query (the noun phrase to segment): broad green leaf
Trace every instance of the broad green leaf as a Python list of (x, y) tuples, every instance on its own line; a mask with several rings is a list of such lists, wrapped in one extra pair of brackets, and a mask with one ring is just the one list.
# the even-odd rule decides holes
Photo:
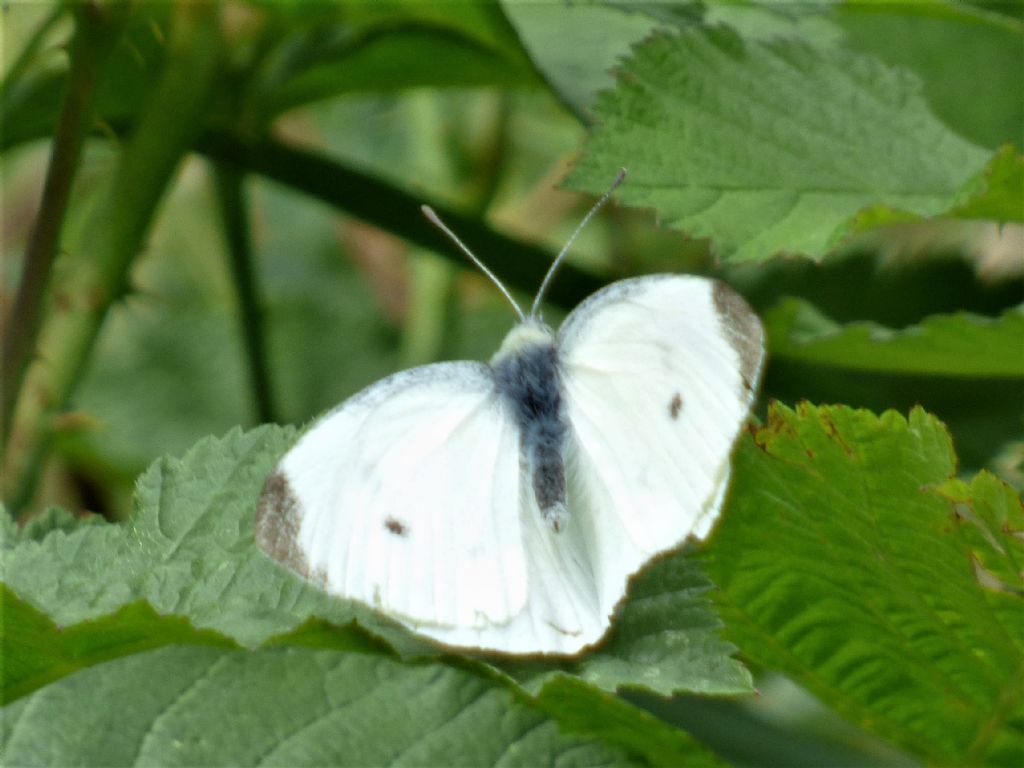
[(912, 71), (922, 82), (922, 92), (937, 116), (964, 138), (993, 149), (1009, 141), (1024, 142), (1024, 99), (1020, 99), (1020, 74), (1024, 69), (1024, 25), (989, 12), (971, 8), (964, 3), (933, 0), (926, 2), (866, 2), (862, 0), (848, 0), (835, 5), (834, 21), (843, 31), (845, 44), (851, 48), (875, 56), (890, 65)]
[(687, 765), (722, 766), (727, 765), (681, 730), (673, 727), (617, 697), (595, 689), (577, 680), (566, 677), (559, 677), (544, 686), (537, 699), (540, 706), (558, 720), (565, 729), (580, 735), (592, 735), (607, 744), (616, 746), (650, 764), (669, 767)]
[(642, 692), (628, 691), (622, 693), (623, 698), (692, 735), (734, 766), (785, 766), (789, 768), (819, 768), (826, 766), (853, 768), (918, 768), (919, 762), (851, 726), (785, 677), (766, 670), (758, 678), (758, 696), (735, 700), (688, 695), (665, 698)]
[(616, 196), (629, 205), (653, 208), (666, 225), (711, 238), (722, 255), (739, 260), (763, 259), (778, 252), (793, 252), (818, 257), (830, 249), (850, 218), (867, 206), (880, 203), (927, 217), (947, 211), (963, 184), (985, 164), (986, 152), (955, 135), (931, 114), (913, 75), (886, 67), (874, 59), (837, 50), (822, 50), (796, 40), (744, 41), (726, 27), (656, 36), (635, 48), (633, 57), (622, 65), (616, 90), (602, 94), (595, 106), (598, 124), (567, 184), (593, 192), (603, 191), (620, 166), (631, 172)]
[[(670, 31), (680, 26), (697, 22), (700, 17), (700, 5), (695, 2), (645, 3), (627, 4), (597, 0), (567, 4), (532, 2), (528, 0), (504, 0), (501, 6), (537, 67), (565, 103), (578, 115), (586, 115), (597, 93), (614, 85), (612, 72), (618, 61), (629, 53), (631, 44), (638, 42), (655, 30)], [(564, 44), (570, 35), (572, 45)]]
[(4, 760), (8, 765), (289, 765), (636, 765), (636, 756), (604, 744), (599, 736), (579, 737), (566, 732), (532, 701), (496, 682), (439, 663), (408, 665), (382, 656), (303, 648), (276, 648), (250, 652), (188, 646), (153, 650), (84, 670), (40, 690), (5, 711)]
[(81, 669), (115, 658), (135, 654), (151, 648), (169, 645), (211, 645), (225, 647), (235, 646), (230, 640), (214, 632), (196, 630), (182, 617), (160, 617), (144, 602), (131, 603), (104, 617), (67, 627), (58, 627), (45, 616), (21, 600), (4, 585), (0, 585), (3, 615), (0, 625), (0, 646), (3, 650), (4, 663), (0, 672), (0, 701), (6, 703)]
[(1011, 629), (1010, 636), (1024, 652), (1024, 514), (1019, 495), (1011, 488), (990, 473), (982, 472), (968, 483), (958, 479), (948, 481), (937, 488), (939, 494), (954, 504), (958, 531), (962, 537), (979, 583), (987, 601), (1003, 623)]
[[(999, 150), (985, 167), (966, 182), (957, 196), (958, 203), (948, 212), (951, 216), (964, 219), (977, 219), (997, 222), (1001, 225), (1008, 223), (1016, 224), (1024, 222), (1024, 157), (1011, 145), (1006, 145)], [(886, 205), (878, 204), (864, 209), (848, 222), (844, 234), (867, 231), (890, 225), (921, 221), (921, 216), (913, 212), (892, 208)]]
[(911, 327), (893, 330), (871, 322), (835, 323), (807, 301), (788, 298), (764, 314), (771, 354), (775, 357), (843, 368), (909, 374), (985, 377), (1024, 377), (1024, 305), (1009, 309), (997, 319), (964, 313), (931, 316)]
[[(159, 616), (144, 602), (130, 603), (107, 617), (60, 628), (2, 586), (3, 623), (0, 627), (0, 645), (4, 650), (4, 664), (0, 671), (0, 691), (6, 704), (82, 669), (168, 645), (238, 648), (230, 639), (213, 632), (196, 630), (183, 618)], [(577, 680), (559, 676), (545, 686), (534, 703), (558, 722), (561, 730), (616, 747), (644, 763), (655, 765), (718, 765), (714, 758), (683, 732), (610, 695)], [(342, 627), (312, 620), (287, 634), (269, 639), (266, 648), (294, 647), (388, 657), (391, 651), (354, 627)], [(483, 666), (461, 661), (466, 670), (479, 672), (487, 679), (501, 680)], [(308, 684), (309, 698), (315, 699), (322, 693), (322, 682), (316, 678)], [(17, 722), (19, 708), (10, 707), (4, 712)], [(513, 698), (508, 709), (510, 715), (522, 702)], [(140, 679), (136, 692), (149, 683)]]
[[(757, 275), (754, 289), (745, 289), (745, 295), (769, 323), (775, 306), (788, 297), (800, 297), (811, 302), (817, 310), (841, 325), (866, 319), (890, 329), (912, 329), (931, 315), (953, 316), (961, 312), (997, 318), (1022, 300), (1024, 285), (1019, 279), (1004, 278), (996, 284), (980, 280), (972, 267), (957, 253), (941, 257), (919, 258), (908, 261), (859, 256), (829, 259), (819, 265), (807, 260), (780, 260), (764, 265), (749, 265), (736, 270)], [(830, 366), (773, 354), (763, 389), (764, 401), (772, 398), (792, 403), (805, 399), (826, 403), (842, 403), (880, 412), (891, 408), (907, 412), (917, 404), (940, 418), (952, 432), (960, 467), (965, 471), (993, 465), (993, 456), (1005, 442), (1021, 438), (1024, 426), (1020, 379), (1008, 378), (952, 377)]]
[(612, 691), (622, 687), (640, 687), (666, 696), (681, 691), (713, 695), (734, 695), (753, 691), (750, 673), (732, 657), (737, 648), (719, 638), (722, 623), (709, 608), (712, 586), (688, 547), (681, 552), (661, 557), (632, 578), (626, 602), (619, 609), (609, 636), (593, 651), (572, 662), (556, 665), (548, 661), (511, 658), (497, 661), (497, 666), (534, 693), (563, 672), (568, 672), (604, 690)]
[[(251, 648), (316, 616), (341, 625), (355, 621), (406, 655), (437, 655), (439, 650), (371, 610), (327, 595), (270, 560), (253, 543), (253, 522), (256, 500), (267, 473), (295, 435), (292, 430), (264, 427), (245, 433), (236, 430), (220, 440), (206, 439), (194, 446), (182, 460), (159, 460), (139, 479), (134, 516), (126, 525), (87, 525), (72, 531), (56, 530), (39, 542), (20, 543), (5, 554), (4, 580), (13, 592), (63, 626), (103, 617), (130, 603), (145, 599), (159, 615), (186, 617), (195, 627), (213, 630)], [(556, 671), (565, 669), (606, 690), (631, 685), (666, 693), (678, 690), (711, 693), (740, 693), (750, 691), (749, 673), (731, 657), (735, 647), (717, 638), (720, 622), (710, 608), (709, 583), (691, 557), (679, 555), (663, 559), (637, 577), (610, 638), (598, 649), (576, 662), (516, 664), (516, 676), (536, 689)]]
[(22, 525), (17, 525), (4, 506), (0, 503), (0, 550), (12, 548), (22, 541), (40, 541), (52, 531), (59, 530), (70, 532), (83, 525), (102, 523), (103, 517), (91, 514), (78, 517), (63, 509), (56, 507), (48, 507), (40, 513), (24, 521)]
[(1024, 20), (1024, 6), (1014, 0), (966, 0), (967, 5), (974, 6), (980, 9), (1004, 16), (1009, 19)]
[[(139, 479), (134, 517), (127, 525), (108, 524), (84, 526), (71, 532), (56, 530), (39, 542), (22, 543), (5, 554), (4, 581), (13, 591), (63, 626), (104, 616), (131, 602), (146, 598), (158, 613), (188, 616), (187, 608), (216, 614), (218, 603), (227, 612), (232, 598), (252, 601), (249, 611), (254, 617), (269, 609), (258, 601), (260, 584), (244, 577), (252, 562), (260, 564), (250, 540), (249, 548), (238, 547), (243, 514), (249, 512), (248, 533), (251, 538), (252, 508), (262, 480), (272, 464), (272, 455), (287, 446), (291, 431), (266, 426), (243, 435), (238, 429), (221, 441), (205, 440), (196, 445), (183, 461), (159, 460)], [(247, 625), (224, 633), (250, 645), (288, 628), (274, 622), (261, 633)]]
[[(397, 26), (396, 19), (432, 26), (440, 31), (447, 30), (477, 41), (511, 59), (525, 59), (525, 55), (512, 29), (496, 4), (475, 4), (465, 3), (452, 6), (442, 3), (425, 3), (420, 0), (384, 0), (370, 4), (357, 0), (353, 0), (346, 7), (348, 18), (365, 26), (376, 24), (386, 29)], [(308, 16), (308, 10), (303, 7), (299, 14), (303, 17)]]
[(795, 38), (810, 44), (826, 47), (834, 47), (842, 44), (842, 30), (836, 25), (834, 18), (837, 2), (833, 0), (806, 0), (800, 3), (780, 3), (773, 0), (712, 0), (706, 4), (704, 24), (709, 27), (723, 25), (733, 29), (744, 39), (765, 41), (775, 38)]
[(967, 199), (953, 211), (954, 215), (964, 218), (988, 219), (1003, 223), (1007, 222), (1024, 223), (1024, 157), (1011, 145), (1006, 145), (997, 153), (989, 164), (973, 183), (969, 184), (966, 193)]
[(666, 695), (681, 691), (717, 695), (732, 695), (753, 691), (749, 672), (731, 656), (737, 649), (720, 638), (721, 621), (710, 608), (710, 597), (713, 587), (692, 553), (685, 549), (680, 553), (661, 558), (633, 578), (626, 601), (620, 610), (610, 635), (597, 651), (584, 657), (572, 670), (588, 681), (606, 690), (614, 690), (621, 686), (641, 687)]
[(893, 67), (912, 72), (922, 83), (922, 93), (933, 113), (962, 138), (993, 149), (1008, 141), (1020, 142), (1024, 136), (1024, 101), (1017, 97), (1019, 74), (1024, 68), (1024, 25), (954, 0), (918, 0), (914, 2), (892, 2), (888, 0), (819, 0), (815, 2), (783, 3), (772, 0), (722, 0), (707, 3), (704, 24), (723, 23), (737, 30), (745, 40), (767, 40), (773, 37), (797, 38), (823, 48), (841, 48), (851, 52), (870, 55)]
[(269, 76), (279, 81), (260, 83), (254, 95), (267, 120), (278, 113), (324, 99), (351, 92), (378, 92), (427, 86), (442, 87), (521, 86), (536, 83), (536, 77), (523, 56), (515, 57), (486, 41), (438, 19), (399, 18), (373, 26), (361, 27), (348, 24), (319, 25), (302, 40), (289, 41), (288, 60)]
[[(975, 564), (1003, 579), (1013, 558), (1019, 557), (1020, 499), (991, 476), (967, 488), (948, 485), (957, 463), (944, 425), (918, 408), (907, 419), (891, 411), (880, 416), (843, 407), (800, 406), (795, 412), (777, 404), (770, 409), (767, 424), (741, 445), (736, 458), (732, 502), (713, 539), (709, 555), (728, 634), (754, 662), (788, 674), (852, 722), (928, 762), (946, 765), (1019, 765), (1024, 753), (1024, 653), (1020, 639), (1024, 630), (1024, 601), (1020, 593), (994, 589)], [(965, 499), (952, 504), (949, 495)]]

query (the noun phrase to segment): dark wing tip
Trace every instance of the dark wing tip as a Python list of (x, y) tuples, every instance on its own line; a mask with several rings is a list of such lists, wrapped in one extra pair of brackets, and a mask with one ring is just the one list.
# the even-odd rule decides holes
[(713, 290), (713, 300), (723, 327), (731, 344), (739, 356), (743, 381), (747, 389), (752, 392), (757, 386), (764, 357), (764, 332), (760, 320), (743, 298), (726, 284), (716, 281)]
[(258, 502), (255, 520), (255, 539), (258, 546), (272, 558), (307, 579), (323, 583), (325, 575), (311, 569), (305, 554), (300, 547), (298, 536), (302, 518), (299, 500), (294, 493), (286, 476), (281, 470), (275, 468), (266, 479)]

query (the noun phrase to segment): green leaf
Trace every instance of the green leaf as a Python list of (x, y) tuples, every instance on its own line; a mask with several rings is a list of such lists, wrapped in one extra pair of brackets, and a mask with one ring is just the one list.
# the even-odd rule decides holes
[[(317, 616), (340, 626), (354, 621), (405, 655), (435, 656), (442, 651), (366, 607), (331, 597), (269, 559), (253, 543), (253, 521), (256, 503), (264, 478), (293, 437), (294, 431), (268, 426), (245, 433), (235, 430), (224, 438), (201, 440), (182, 460), (162, 459), (139, 479), (135, 512), (127, 525), (89, 525), (70, 531), (56, 530), (41, 541), (19, 544), (5, 554), (5, 581), (12, 591), (61, 625), (71, 625), (109, 615), (128, 603), (145, 599), (159, 615), (184, 617), (198, 628), (213, 630), (252, 648)], [(607, 690), (630, 684), (661, 692), (743, 693), (752, 690), (748, 673), (732, 656), (735, 647), (717, 637), (720, 623), (710, 606), (708, 581), (692, 558), (683, 554), (662, 559), (636, 578), (610, 638), (600, 648), (578, 661), (508, 664), (518, 678), (536, 690), (556, 671), (568, 670)]]
[(59, 530), (70, 532), (82, 525), (102, 523), (103, 519), (99, 516), (90, 514), (78, 517), (63, 509), (55, 507), (49, 507), (27, 520), (20, 526), (16, 523), (4, 506), (0, 505), (0, 550), (14, 547), (19, 541), (40, 541), (52, 531)]
[[(0, 686), (5, 704), (82, 669), (168, 645), (238, 648), (231, 640), (214, 632), (195, 630), (185, 619), (158, 615), (144, 602), (131, 603), (108, 616), (61, 629), (2, 586), (3, 623), (0, 627), (0, 645), (4, 650), (5, 663), (0, 671)], [(577, 680), (560, 677), (546, 685), (534, 704), (558, 722), (562, 731), (617, 747), (646, 765), (717, 765), (715, 758), (685, 734), (633, 706)], [(290, 633), (269, 639), (267, 648), (293, 647), (389, 657), (391, 651), (353, 626), (341, 627), (321, 621), (310, 621)], [(462, 662), (463, 667), (493, 681), (502, 681), (482, 665)], [(304, 686), (312, 700), (322, 693), (322, 681), (315, 679)], [(142, 691), (149, 678), (127, 682), (129, 697)], [(21, 707), (10, 707), (5, 712), (17, 723)], [(523, 702), (521, 698), (513, 700), (508, 708), (510, 714)], [(1, 742), (6, 743), (11, 736), (4, 734)]]
[(909, 374), (984, 377), (1024, 377), (1024, 304), (1010, 309), (997, 318), (991, 318), (965, 313), (931, 316), (916, 325), (900, 330), (892, 330), (872, 322), (837, 323), (820, 312), (811, 303), (797, 299), (786, 299), (764, 314), (772, 357), (851, 369)]
[(495, 765), (636, 765), (634, 757), (602, 743), (599, 737), (582, 738), (561, 732), (557, 721), (530, 700), (496, 682), (439, 663), (410, 665), (379, 656), (304, 648), (276, 648), (253, 652), (197, 647), (169, 647), (116, 660), (69, 676), (5, 710), (4, 763), (12, 765)]
[(714, 695), (734, 695), (754, 691), (749, 672), (733, 658), (736, 648), (720, 638), (721, 621), (711, 608), (710, 596), (713, 586), (692, 554), (685, 550), (659, 559), (632, 579), (626, 601), (618, 613), (610, 636), (595, 652), (586, 656), (572, 669), (584, 679), (606, 690), (626, 686), (641, 687), (666, 695), (681, 691)]
[[(260, 588), (267, 586), (235, 573), (257, 564), (256, 572), (267, 571), (251, 544), (251, 514), (261, 482), (273, 462), (273, 454), (283, 450), (293, 432), (266, 426), (243, 435), (238, 429), (221, 441), (207, 439), (194, 446), (184, 461), (160, 459), (139, 479), (134, 516), (127, 525), (109, 524), (84, 526), (71, 532), (56, 530), (41, 541), (19, 545), (5, 555), (4, 581), (13, 591), (63, 626), (102, 617), (133, 601), (146, 598), (158, 613), (195, 617), (218, 612), (217, 604), (228, 614), (232, 598), (254, 601), (247, 612), (254, 617), (268, 609), (259, 602)], [(266, 637), (289, 628), (273, 622), (258, 629), (236, 625), (224, 633), (251, 645)], [(250, 539), (249, 547), (239, 547), (239, 538), (247, 533)], [(201, 620), (196, 624), (217, 629), (216, 621), (203, 625)], [(249, 512), (248, 529), (244, 528), (244, 513)]]
[[(579, 115), (586, 115), (597, 93), (614, 85), (612, 71), (618, 60), (628, 54), (631, 44), (638, 42), (654, 30), (670, 31), (700, 18), (700, 5), (696, 2), (658, 3), (623, 3), (596, 1), (570, 3), (539, 3), (526, 0), (504, 0), (501, 5), (535, 64), (565, 103)], [(573, 44), (566, 46), (565, 41), (570, 34)]]
[(669, 726), (664, 722), (612, 695), (605, 693), (572, 678), (560, 677), (545, 685), (538, 697), (539, 705), (556, 718), (565, 730), (581, 735), (597, 737), (607, 744), (616, 746), (649, 765), (671, 766), (693, 765), (710, 766), (723, 766), (727, 764), (701, 746), (683, 731)]
[(438, 14), (433, 18), (417, 18), (417, 14), (407, 15), (416, 5), (405, 3), (403, 9), (380, 23), (367, 25), (319, 24), (301, 39), (287, 41), (285, 57), (270, 74), (271, 82), (261, 82), (253, 95), (266, 120), (283, 111), (347, 93), (384, 91), (428, 86), (443, 87), (520, 86), (536, 82), (536, 76), (521, 53), (505, 50), (472, 25), (456, 24), (457, 19)]
[(1017, 152), (1012, 145), (1007, 145), (1000, 149), (986, 168), (967, 186), (965, 202), (953, 210), (953, 214), (962, 218), (981, 219), (988, 219), (1003, 223), (1007, 222), (1024, 223), (1024, 156)]
[(622, 687), (638, 687), (664, 695), (684, 691), (709, 695), (735, 695), (754, 691), (750, 673), (733, 658), (736, 647), (720, 639), (721, 621), (710, 608), (710, 593), (713, 587), (689, 547), (680, 552), (661, 557), (632, 578), (626, 600), (617, 613), (610, 634), (598, 647), (578, 660), (557, 664), (549, 660), (507, 659), (496, 662), (498, 667), (535, 693), (566, 671), (604, 690), (613, 691)]
[(983, 588), (984, 597), (1004, 624), (1012, 629), (1011, 636), (1024, 651), (1024, 510), (1016, 492), (992, 474), (982, 471), (970, 483), (957, 479), (946, 482), (937, 489), (939, 494), (954, 504), (959, 532), (968, 551), (978, 582)]
[(822, 50), (796, 40), (744, 41), (726, 28), (655, 36), (635, 48), (633, 57), (623, 64), (616, 90), (601, 95), (594, 108), (599, 123), (567, 184), (593, 192), (603, 191), (620, 166), (631, 172), (616, 196), (629, 205), (654, 208), (666, 225), (712, 239), (722, 255), (739, 260), (763, 259), (781, 251), (819, 256), (831, 248), (848, 220), (864, 207), (879, 203), (925, 216), (940, 214), (950, 206), (961, 187), (985, 163), (986, 152), (956, 136), (931, 114), (913, 75), (887, 68), (874, 59), (837, 50)]
[(0, 586), (4, 622), (0, 626), (0, 645), (3, 649), (4, 663), (0, 673), (0, 701), (6, 703), (81, 669), (115, 658), (133, 654), (155, 647), (179, 644), (233, 647), (234, 643), (217, 633), (196, 630), (182, 617), (161, 617), (145, 602), (131, 603), (104, 617), (65, 628), (58, 627), (45, 616), (17, 597), (4, 584)]
[(905, 68), (921, 79), (923, 94), (938, 117), (964, 138), (993, 149), (1009, 141), (1020, 143), (1024, 138), (1024, 101), (1020, 97), (1020, 74), (1024, 69), (1024, 24), (966, 6), (963, 2), (868, 2), (849, 0), (835, 5), (834, 21), (844, 32), (846, 46), (877, 57), (891, 66)]
[[(777, 404), (770, 409), (767, 424), (737, 451), (732, 502), (710, 544), (711, 574), (722, 590), (717, 595), (731, 637), (754, 662), (790, 675), (850, 721), (933, 764), (1018, 765), (1024, 756), (1024, 648), (1024, 601), (1019, 594), (991, 588), (975, 569), (977, 562), (1000, 578), (1008, 577), (1012, 559), (1020, 556), (1021, 499), (989, 475), (966, 489), (948, 484), (957, 467), (952, 445), (942, 424), (918, 408), (906, 419), (891, 411), (880, 416), (843, 407), (801, 406), (794, 411)], [(971, 516), (950, 495), (970, 499)]]
[(743, 39), (765, 41), (773, 39), (795, 38), (816, 46), (831, 47), (842, 44), (842, 30), (835, 22), (835, 13), (838, 3), (833, 0), (814, 0), (798, 4), (773, 2), (775, 0), (731, 0), (733, 1), (707, 3), (704, 19), (705, 26), (723, 25), (736, 31)]

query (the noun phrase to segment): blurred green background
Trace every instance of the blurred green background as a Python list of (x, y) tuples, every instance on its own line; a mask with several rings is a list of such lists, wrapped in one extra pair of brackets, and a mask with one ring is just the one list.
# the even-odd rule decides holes
[[(130, 512), (134, 479), (154, 458), (184, 453), (198, 438), (268, 421), (302, 424), (390, 371), (438, 359), (488, 359), (515, 319), (502, 297), (423, 221), (416, 206), (429, 202), (520, 298), (531, 296), (548, 264), (594, 199), (559, 187), (586, 145), (596, 91), (615, 87), (614, 71), (635, 42), (696, 22), (726, 21), (753, 38), (793, 33), (820, 45), (846, 45), (917, 74), (934, 113), (991, 153), (1024, 132), (1019, 4), (931, 4), (932, 12), (858, 13), (873, 4), (670, 3), (621, 8), (613, 3), (580, 4), (574, 17), (559, 3), (97, 3), (16, 3), (3, 4), (3, 314), (6, 325), (38, 343), (52, 390), (24, 389), (46, 412), (27, 442), (8, 442), (5, 452), (30, 456), (16, 473), (5, 464), (5, 500), (26, 516), (53, 504), (123, 520)], [(741, 291), (774, 329), (785, 327), (784, 300), (799, 298), (839, 325), (866, 320), (897, 330), (931, 315), (970, 312), (993, 318), (1021, 302), (1024, 242), (1020, 224), (956, 220), (908, 222), (846, 239), (827, 253), (765, 255), (758, 263), (721, 260), (713, 242), (660, 227), (657, 212), (611, 205), (583, 232), (553, 293), (548, 318), (555, 321), (595, 287), (623, 276), (661, 270), (719, 275)], [(781, 354), (770, 357), (758, 413), (771, 398), (905, 411), (917, 403), (939, 416), (952, 432), (964, 475), (987, 466), (1020, 489), (1024, 404), (1021, 377), (854, 369)], [(848, 731), (784, 679), (769, 677), (744, 742), (722, 736), (748, 715), (734, 704), (677, 698), (663, 715), (748, 763), (765, 754), (792, 765), (904, 761), (859, 733)], [(60, 232), (51, 274), (25, 325), (13, 310), (37, 223)], [(66, 211), (40, 202), (53, 150), (78, 138), (82, 156), (63, 175), (71, 183)], [(69, 58), (82, 76), (70, 85), (86, 102), (79, 129), (66, 125)], [(967, 61), (952, 39), (977, 54)]]
[[(458, 233), (523, 296), (533, 291), (546, 254), (555, 253), (592, 199), (557, 188), (583, 144), (594, 91), (611, 86), (615, 61), (649, 30), (686, 22), (703, 8), (689, 3), (656, 5), (657, 12), (618, 15), (613, 30), (605, 17), (577, 17), (573, 29), (590, 48), (557, 45), (558, 5), (430, 4), (232, 3), (190, 24), (215, 24), (221, 36), (208, 68), (197, 125), (176, 126), (185, 143), (169, 153), (170, 174), (153, 182), (160, 206), (143, 218), (138, 250), (121, 259), (123, 274), (105, 278), (114, 295), (66, 389), (32, 510), (52, 503), (124, 517), (134, 477), (155, 457), (180, 453), (201, 436), (268, 420), (301, 424), (391, 370), (437, 359), (489, 357), (514, 318), (497, 293), (447, 245), (433, 253), (408, 240), (426, 237), (418, 212), (395, 208), (392, 192), (463, 214), (491, 233), (507, 233), (533, 252), (491, 251), (475, 229)], [(659, 270), (715, 272), (739, 287), (762, 313), (785, 296), (803, 297), (835, 321), (871, 320), (898, 329), (931, 314), (959, 310), (995, 314), (1020, 299), (1020, 229), (973, 222), (944, 222), (877, 231), (845, 245), (822, 263), (789, 257), (751, 268), (717, 264), (709, 242), (658, 228), (650, 212), (611, 207), (581, 235), (571, 261), (583, 271), (562, 274), (552, 298), (565, 309), (595, 286), (620, 276)], [(119, 148), (153, 100), (175, 14), (188, 15), (168, 4), (72, 4), (73, 13), (43, 4), (12, 3), (4, 9), (4, 305), (10, 309), (39, 202), (64, 85), (65, 53), (75, 20), (104, 32), (87, 41), (106, 55), (95, 89), (91, 130), (72, 189), (55, 272), (97, 246), (96, 219), (122, 214), (104, 198), (117, 183)], [(764, 398), (846, 403), (881, 410), (923, 404), (950, 424), (967, 468), (1011, 462), (1022, 423), (1018, 380), (861, 373), (776, 358), (769, 366)], [(305, 170), (261, 153), (258, 142), (267, 140), (315, 153), (320, 164)], [(880, 52), (892, 50), (893, 29), (864, 22), (850, 28)], [(729, 17), (729, 4), (705, 9), (737, 24), (783, 23), (768, 13)], [(232, 257), (227, 239), (231, 218), (240, 216), (248, 241)], [(1018, 117), (1012, 113), (973, 122), (978, 137)], [(819, 18), (813, 7), (785, 6), (806, 28)], [(982, 259), (1004, 267), (995, 279), (977, 270)], [(326, 168), (348, 183), (331, 190)], [(516, 32), (526, 34), (537, 61), (523, 48)]]

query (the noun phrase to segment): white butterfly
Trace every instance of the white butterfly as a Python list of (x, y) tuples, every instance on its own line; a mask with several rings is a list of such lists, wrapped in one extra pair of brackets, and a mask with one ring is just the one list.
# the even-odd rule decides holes
[[(658, 275), (619, 281), (592, 295), (570, 314), (556, 334), (538, 318), (543, 293), (576, 233), (551, 267), (527, 316), (496, 279), (429, 210), (425, 211), (501, 287), (521, 318), (490, 362), (445, 362), (403, 371), (373, 384), (319, 419), (281, 460), (266, 481), (257, 509), (256, 541), (271, 556), (333, 594), (365, 603), (445, 645), (513, 653), (573, 654), (603, 637), (631, 576), (656, 554), (677, 547), (686, 537), (705, 538), (718, 515), (729, 479), (731, 448), (752, 404), (763, 360), (763, 333), (759, 320), (739, 296), (722, 283), (692, 276)], [(582, 222), (577, 233), (613, 191), (614, 185)]]

